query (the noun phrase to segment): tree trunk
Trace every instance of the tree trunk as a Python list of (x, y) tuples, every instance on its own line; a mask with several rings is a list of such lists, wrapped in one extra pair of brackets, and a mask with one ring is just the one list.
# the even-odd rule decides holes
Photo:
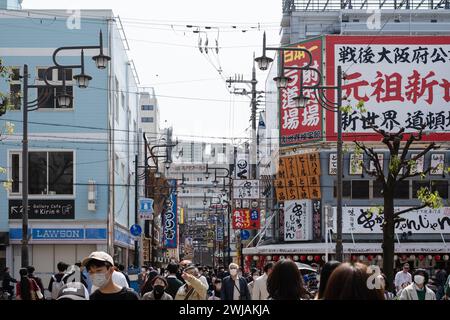
[(386, 276), (386, 290), (394, 293), (394, 252), (395, 248), (394, 231), (394, 192), (393, 188), (389, 190), (385, 190), (384, 199), (384, 215), (383, 238), (383, 271)]

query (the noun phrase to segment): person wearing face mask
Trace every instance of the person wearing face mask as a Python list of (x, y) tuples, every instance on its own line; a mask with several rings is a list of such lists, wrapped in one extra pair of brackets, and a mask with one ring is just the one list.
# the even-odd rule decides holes
[(93, 286), (97, 287), (98, 289), (90, 295), (90, 300), (139, 300), (138, 294), (126, 287), (122, 287), (113, 282), (114, 263), (112, 257), (105, 252), (101, 251), (93, 252), (87, 257), (83, 259), (82, 264), (88, 272), (92, 282)]
[(167, 281), (164, 277), (160, 276), (157, 276), (153, 279), (152, 284), (153, 290), (145, 294), (142, 298), (142, 300), (173, 300), (172, 296), (164, 291), (168, 288), (168, 284)]
[(215, 278), (213, 285), (214, 289), (212, 295), (207, 299), (210, 300), (221, 300), (221, 294), (222, 280), (218, 278), (216, 280)]
[(436, 300), (435, 293), (431, 289), (427, 287), (427, 284), (429, 279), (429, 275), (425, 269), (417, 269), (414, 273), (413, 280), (414, 282), (409, 285), (402, 290), (399, 300)]
[(238, 273), (239, 266), (234, 263), (230, 263), (229, 270), (230, 276), (224, 278), (222, 283), (221, 294), (221, 300), (251, 300), (250, 292), (248, 288), (247, 281), (241, 276)]

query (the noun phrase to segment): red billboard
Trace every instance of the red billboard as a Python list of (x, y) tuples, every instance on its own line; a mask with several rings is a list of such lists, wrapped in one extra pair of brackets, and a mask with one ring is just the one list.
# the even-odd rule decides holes
[[(355, 111), (344, 113), (342, 117), (343, 139), (348, 140), (379, 141), (381, 137), (370, 128), (371, 123), (388, 132), (394, 132), (404, 127), (406, 132), (415, 132), (424, 124), (427, 134), (423, 135), (423, 141), (449, 141), (450, 134), (450, 36), (336, 36), (326, 36), (326, 80), (328, 85), (335, 85), (337, 66), (341, 66), (344, 76), (342, 86), (344, 99), (342, 104), (355, 106), (359, 101), (364, 101), (366, 112), (363, 117)], [(337, 121), (336, 112), (326, 111), (326, 134), (327, 140), (335, 141), (337, 137)], [(335, 101), (336, 92), (328, 92), (328, 99)]]
[(259, 209), (234, 209), (232, 216), (232, 229), (260, 229), (260, 213)]
[[(302, 109), (297, 108), (294, 98), (298, 96), (300, 92), (301, 71), (297, 70), (285, 70), (285, 75), (291, 78), (286, 89), (282, 89), (280, 93), (280, 99), (281, 103), (280, 110), (280, 133), (281, 145), (285, 146), (298, 144), (304, 142), (322, 140), (322, 108), (318, 102), (313, 90), (304, 90), (304, 95), (310, 98), (307, 103), (306, 107)], [(311, 66), (322, 71), (322, 39), (319, 38), (303, 42), (290, 47), (304, 48), (310, 51), (312, 55), (312, 61)], [(307, 65), (309, 58), (305, 53), (297, 51), (284, 51), (284, 67), (303, 67)], [(310, 86), (318, 83), (319, 77), (317, 72), (303, 71), (303, 86)]]

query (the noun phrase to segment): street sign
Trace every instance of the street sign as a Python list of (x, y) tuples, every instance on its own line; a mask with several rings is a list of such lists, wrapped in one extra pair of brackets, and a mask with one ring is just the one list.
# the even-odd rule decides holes
[(139, 201), (139, 208), (140, 218), (143, 219), (152, 219), (153, 217), (153, 204), (154, 200), (150, 198), (141, 198)]
[(248, 240), (250, 236), (250, 232), (247, 230), (241, 230), (241, 240)]
[(137, 237), (141, 235), (142, 231), (142, 229), (140, 225), (136, 224), (135, 224), (130, 227), (130, 232), (132, 235)]

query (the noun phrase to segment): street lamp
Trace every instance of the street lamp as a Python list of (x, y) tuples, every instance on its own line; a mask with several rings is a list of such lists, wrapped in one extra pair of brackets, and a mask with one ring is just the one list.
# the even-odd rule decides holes
[[(322, 85), (322, 75), (320, 70), (311, 66), (313, 61), (312, 56), (310, 51), (304, 48), (270, 48), (266, 47), (266, 36), (264, 32), (263, 39), (263, 56), (255, 59), (261, 70), (266, 70), (271, 60), (265, 56), (266, 50), (281, 51), (281, 66), (279, 76), (275, 79), (279, 88), (287, 88), (287, 81), (283, 80), (284, 69), (297, 70), (301, 71), (300, 84), (300, 89), (299, 96), (295, 97), (296, 108), (305, 108), (309, 98), (304, 95), (304, 90), (314, 90), (316, 96), (318, 101), (323, 108), (329, 111), (337, 113), (337, 218), (336, 241), (336, 260), (343, 261), (342, 228), (342, 182), (343, 170), (342, 166), (343, 162), (342, 157), (343, 153), (342, 148), (343, 144), (342, 137), (342, 81), (343, 75), (341, 66), (337, 66), (337, 84), (333, 86)], [(303, 67), (284, 67), (284, 51), (300, 51), (305, 53), (308, 57), (308, 62)], [(319, 80), (317, 84), (309, 86), (304, 86), (302, 82), (303, 80), (303, 71), (306, 70), (314, 72), (318, 75)], [(336, 102), (332, 101), (325, 96), (326, 89), (336, 91), (337, 95)]]
[[(28, 84), (30, 75), (28, 69), (28, 65), (24, 63), (23, 76), (23, 129), (22, 152), (23, 161), (22, 170), (22, 235), (21, 258), (21, 264), (23, 268), (29, 266), (28, 245), (28, 181), (28, 167), (29, 163), (28, 144), (28, 112), (37, 110), (41, 104), (45, 103), (51, 96), (50, 91), (60, 86), (58, 85), (50, 84), (48, 79), (51, 72), (54, 69), (62, 72), (62, 93), (57, 96), (57, 102), (60, 108), (69, 108), (72, 102), (72, 96), (67, 93), (65, 84), (66, 78), (66, 69), (81, 69), (81, 74), (74, 77), (80, 87), (86, 87), (92, 78), (88, 75), (84, 74), (84, 49), (99, 49), (102, 59), (101, 63), (102, 69), (106, 68), (108, 62), (111, 58), (102, 54), (102, 33), (100, 30), (99, 41), (99, 45), (93, 46), (67, 46), (57, 48), (53, 53), (52, 58), (54, 65), (47, 69), (43, 78), (45, 84), (35, 85)], [(81, 64), (77, 65), (62, 65), (57, 62), (57, 55), (59, 51), (81, 50)], [(28, 95), (29, 89), (44, 89), (35, 101), (28, 101)]]

